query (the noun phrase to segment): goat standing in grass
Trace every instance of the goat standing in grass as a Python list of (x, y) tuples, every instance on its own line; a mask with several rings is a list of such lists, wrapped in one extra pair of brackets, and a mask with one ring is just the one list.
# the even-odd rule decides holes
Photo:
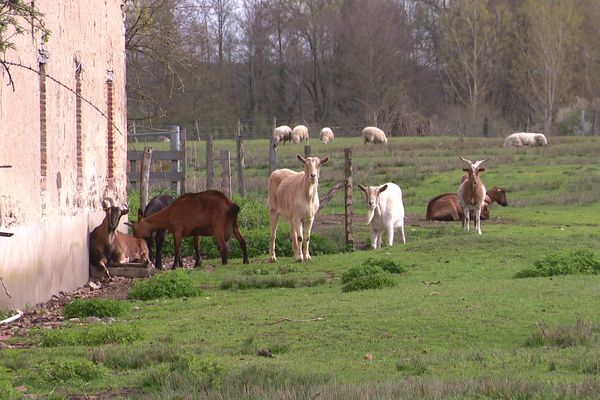
[[(159, 229), (151, 233), (150, 237), (145, 238), (150, 254), (150, 259), (154, 261), (154, 264), (157, 269), (162, 269), (162, 250), (166, 236), (166, 229)], [(151, 199), (146, 206), (144, 210), (138, 209), (138, 221), (153, 214), (172, 204), (174, 200), (172, 196), (167, 194), (162, 194)]]
[(175, 253), (173, 268), (183, 267), (180, 251), (183, 237), (194, 236), (195, 266), (199, 266), (201, 262), (200, 255), (200, 236), (213, 236), (217, 243), (223, 265), (227, 264), (227, 242), (233, 233), (240, 245), (243, 255), (243, 263), (249, 264), (246, 243), (240, 232), (237, 219), (240, 210), (239, 206), (231, 201), (224, 193), (214, 190), (209, 190), (202, 192), (185, 194), (176, 199), (172, 204), (146, 218), (129, 225), (133, 228), (135, 238), (148, 238), (154, 230), (165, 229), (172, 233), (174, 237)]
[(469, 168), (464, 168), (463, 171), (467, 172), (468, 176), (460, 185), (457, 192), (458, 204), (462, 211), (462, 224), (463, 230), (469, 231), (470, 215), (474, 215), (475, 221), (475, 229), (478, 234), (482, 234), (480, 225), (481, 217), (481, 211), (485, 203), (486, 189), (480, 178), (480, 172), (486, 170), (482, 166), (486, 159), (473, 162), (460, 156), (461, 160), (469, 164)]
[(322, 159), (297, 155), (297, 159), (304, 164), (304, 171), (296, 172), (289, 169), (280, 169), (273, 171), (269, 178), (268, 185), (268, 197), (270, 224), (270, 240), (269, 253), (271, 262), (276, 262), (275, 245), (277, 228), (279, 216), (289, 220), (294, 256), (296, 261), (307, 261), (311, 259), (309, 249), (310, 235), (315, 215), (319, 208), (318, 183), (319, 183), (320, 167), (329, 161), (329, 157)]
[(367, 223), (370, 227), (371, 233), (371, 247), (374, 249), (380, 248), (383, 234), (385, 232), (388, 238), (388, 246), (393, 246), (394, 232), (395, 228), (400, 228), (402, 236), (402, 243), (406, 243), (404, 228), (404, 220), (405, 214), (402, 196), (402, 192), (399, 186), (391, 182), (378, 186), (370, 186), (366, 187), (358, 185), (361, 190), (365, 193), (368, 211), (367, 218)]

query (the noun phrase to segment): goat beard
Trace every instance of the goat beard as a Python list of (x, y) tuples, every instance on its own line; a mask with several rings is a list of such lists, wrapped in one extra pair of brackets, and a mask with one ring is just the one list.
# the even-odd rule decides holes
[(371, 209), (368, 209), (367, 218), (367, 225), (369, 225), (371, 223), (375, 213), (375, 208)]

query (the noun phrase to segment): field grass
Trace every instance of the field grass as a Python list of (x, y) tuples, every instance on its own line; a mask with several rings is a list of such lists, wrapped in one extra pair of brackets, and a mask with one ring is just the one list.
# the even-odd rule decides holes
[[(88, 394), (145, 399), (567, 399), (597, 398), (600, 391), (600, 276), (579, 274), (515, 279), (517, 272), (531, 268), (550, 254), (581, 250), (590, 251), (600, 258), (600, 163), (600, 138), (552, 137), (548, 147), (517, 150), (501, 148), (501, 139), (437, 137), (433, 138), (391, 138), (388, 148), (363, 146), (358, 138), (339, 138), (329, 147), (313, 142), (313, 154), (332, 157), (332, 163), (323, 167), (320, 194), (343, 178), (343, 147), (353, 147), (356, 184), (378, 184), (391, 180), (403, 187), (408, 218), (416, 223), (407, 226), (407, 243), (384, 249), (315, 256), (310, 263), (298, 264), (282, 256), (275, 265), (269, 264), (267, 254), (253, 257), (249, 266), (236, 257), (224, 268), (216, 258), (204, 261), (205, 270), (194, 270), (189, 275), (202, 292), (198, 297), (134, 301), (116, 321), (116, 328), (131, 327), (128, 341), (101, 342), (93, 346), (73, 334), (92, 327), (65, 327), (62, 343), (59, 330), (52, 335), (58, 345), (41, 347), (38, 332), (30, 334), (31, 348), (2, 350), (0, 361), (0, 394), (4, 385), (22, 386), (46, 399)], [(489, 158), (483, 179), (487, 186), (501, 186), (508, 190), (509, 207), (492, 206), (491, 220), (482, 222), (483, 235), (462, 232), (459, 223), (426, 223), (422, 221), (429, 197), (456, 189), (462, 173), (459, 155), (472, 159)], [(343, 292), (342, 275), (352, 268), (372, 264), (374, 260), (392, 260), (402, 266), (403, 274), (386, 274), (395, 286)], [(246, 162), (250, 196), (258, 201), (266, 197), (266, 140), (246, 142)], [(299, 168), (293, 156), (301, 148), (287, 145), (279, 149), (280, 166)], [(322, 212), (335, 215), (344, 209), (340, 193)], [(355, 190), (356, 214), (366, 214), (359, 192)], [(322, 229), (323, 234), (340, 236), (341, 225)], [(366, 242), (369, 231), (357, 225), (356, 237)], [(234, 148), (232, 141), (218, 141), (215, 146)], [(4, 393), (17, 396), (9, 386)]]

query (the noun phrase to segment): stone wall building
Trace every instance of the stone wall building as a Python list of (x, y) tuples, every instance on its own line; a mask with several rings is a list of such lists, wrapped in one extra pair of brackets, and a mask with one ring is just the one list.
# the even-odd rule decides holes
[(3, 58), (14, 65), (9, 65), (14, 87), (9, 85), (7, 72), (0, 69), (0, 165), (11, 165), (11, 168), (0, 168), (0, 232), (14, 233), (12, 237), (0, 237), (0, 275), (10, 296), (0, 285), (0, 307), (20, 307), (45, 301), (58, 291), (75, 289), (88, 281), (88, 234), (103, 219), (101, 204), (104, 197), (111, 197), (118, 203), (126, 202), (126, 115), (124, 23), (121, 0), (36, 0), (35, 5), (44, 15), (43, 19), (51, 34), (44, 44), (40, 34), (30, 32), (15, 38), (16, 50), (8, 50)]

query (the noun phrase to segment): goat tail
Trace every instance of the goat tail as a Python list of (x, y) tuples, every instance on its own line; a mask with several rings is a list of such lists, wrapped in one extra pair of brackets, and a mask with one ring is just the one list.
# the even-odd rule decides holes
[(236, 203), (233, 203), (229, 208), (227, 211), (227, 216), (229, 217), (236, 218), (239, 213), (241, 209), (240, 208)]

